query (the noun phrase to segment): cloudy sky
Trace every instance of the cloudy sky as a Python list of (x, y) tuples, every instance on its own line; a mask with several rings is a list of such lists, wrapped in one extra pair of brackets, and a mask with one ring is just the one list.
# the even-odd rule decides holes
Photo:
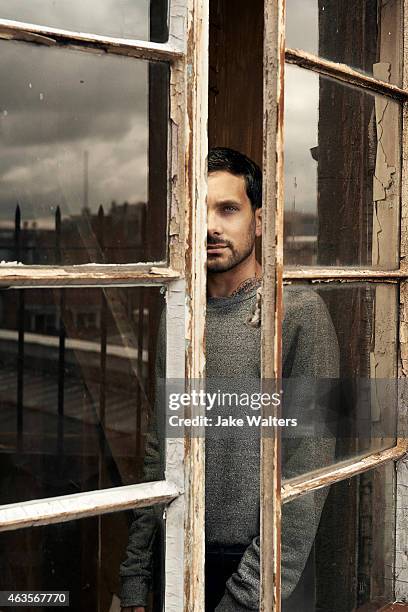
[(147, 40), (149, 29), (148, 15), (150, 0), (0, 0), (0, 14), (2, 18), (11, 19), (37, 24), (43, 24), (54, 27), (85, 32), (90, 32), (112, 36), (137, 38)]
[(317, 163), (312, 157), (310, 149), (317, 146), (318, 132), (319, 78), (314, 72), (306, 71), (294, 66), (287, 65), (285, 71), (285, 204), (287, 209), (292, 210), (295, 201), (295, 207), (297, 211), (308, 212), (316, 212), (317, 206)]
[[(148, 106), (147, 64), (139, 60), (91, 54), (2, 41), (0, 45), (0, 79), (4, 85), (0, 92), (0, 219), (9, 219), (13, 214), (17, 201), (22, 206), (24, 219), (45, 218), (59, 204), (66, 214), (79, 212), (84, 202), (84, 156), (89, 155), (89, 205), (94, 212), (101, 203), (107, 207), (114, 198), (117, 202), (143, 200), (147, 198)], [(309, 150), (317, 145), (318, 127), (319, 78), (313, 73), (287, 65), (286, 74), (285, 124), (286, 157), (285, 164), (285, 186), (287, 207), (292, 209), (295, 198), (297, 210), (316, 211), (316, 188), (317, 166)], [(0, 0), (0, 16), (54, 26), (117, 36), (148, 38), (148, 0), (4, 0)], [(318, 0), (287, 0), (287, 46), (302, 48), (313, 53), (318, 51)]]
[[(288, 210), (292, 210), (295, 202), (296, 211), (309, 212), (316, 212), (317, 206), (317, 163), (311, 156), (310, 149), (317, 146), (318, 130), (319, 80), (317, 75), (290, 65), (286, 65), (285, 74), (285, 205)], [(292, 48), (300, 48), (317, 55), (318, 47), (318, 0), (287, 0), (286, 46)]]
[[(101, 204), (108, 206), (114, 198), (117, 202), (147, 200), (148, 113), (148, 65), (138, 60), (1, 41), (0, 46), (0, 79), (3, 85), (0, 92), (0, 219), (9, 219), (19, 201), (25, 219), (47, 217), (56, 205), (60, 205), (66, 214), (79, 212), (84, 203), (84, 158), (87, 153), (89, 161), (89, 206), (94, 211)], [(148, 31), (148, 0), (66, 0), (0, 0), (1, 17), (46, 23), (57, 27), (74, 28), (112, 35), (121, 35), (145, 38)]]
[(290, 48), (300, 48), (314, 54), (318, 54), (318, 0), (287, 0), (286, 8), (287, 12), (286, 29), (286, 46)]

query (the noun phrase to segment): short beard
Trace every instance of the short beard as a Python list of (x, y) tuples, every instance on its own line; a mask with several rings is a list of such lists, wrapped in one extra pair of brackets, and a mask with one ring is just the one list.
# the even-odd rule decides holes
[(235, 249), (232, 243), (228, 241), (225, 242), (230, 251), (227, 261), (219, 262), (215, 261), (211, 263), (207, 260), (207, 271), (213, 273), (220, 273), (230, 271), (247, 258), (251, 253), (254, 247), (256, 235), (255, 230), (255, 216), (251, 223), (247, 237), (247, 241), (243, 247), (239, 250)]

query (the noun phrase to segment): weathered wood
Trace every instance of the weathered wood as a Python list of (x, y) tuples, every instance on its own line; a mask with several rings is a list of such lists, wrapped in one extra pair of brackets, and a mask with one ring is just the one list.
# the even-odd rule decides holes
[(174, 483), (163, 481), (145, 483), (63, 496), (7, 505), (0, 507), (0, 531), (4, 531), (53, 523), (58, 523), (106, 513), (157, 504), (168, 503), (180, 495), (181, 491)]
[[(184, 586), (184, 544), (185, 534), (182, 528), (185, 519), (186, 501), (185, 495), (181, 495), (168, 505), (166, 512), (165, 547), (165, 592), (166, 612), (180, 612), (183, 606)], [(184, 280), (172, 282), (167, 291), (166, 331), (166, 380), (183, 379), (185, 370), (185, 285)], [(180, 492), (184, 492), (184, 439), (166, 437), (165, 444), (165, 456), (166, 462), (165, 475), (167, 481), (174, 482)]]
[[(373, 187), (372, 265), (387, 268), (395, 268), (399, 263), (400, 223), (401, 139), (401, 108), (384, 97), (375, 96), (375, 122), (377, 147)], [(369, 580), (371, 596), (394, 597), (395, 559), (395, 503), (396, 475), (395, 470), (385, 469), (380, 473), (373, 471), (371, 485), (368, 489), (372, 502), (371, 528), (376, 535), (363, 558), (372, 558), (366, 570)], [(395, 348), (398, 344), (398, 302), (396, 298), (390, 305), (388, 287), (381, 284), (376, 286), (370, 356), (370, 378), (392, 382), (398, 377), (398, 366)], [(380, 39), (378, 61), (373, 66), (373, 77), (386, 82), (401, 83), (401, 50), (402, 34), (400, 24), (401, 6), (399, 0), (379, 2), (378, 13)], [(373, 436), (384, 447), (393, 443), (393, 439), (383, 440), (380, 433), (386, 429), (387, 423), (395, 422), (398, 403), (387, 400), (388, 393), (381, 394), (384, 385), (379, 385), (373, 408)], [(392, 529), (392, 534), (387, 533), (387, 526)], [(360, 547), (366, 545), (364, 537)], [(389, 36), (391, 30), (395, 35)]]
[[(400, 135), (400, 120), (401, 110), (399, 105), (393, 104), (383, 97), (375, 96), (375, 133), (377, 144), (375, 157), (376, 161), (373, 180), (372, 251), (372, 267), (391, 268), (398, 266), (399, 246), (400, 187), (401, 166)], [(379, 62), (373, 66), (374, 75), (384, 79), (389, 78), (389, 62)], [(391, 65), (399, 64), (397, 57)], [(389, 59), (390, 53), (389, 51), (385, 53)]]
[(319, 267), (301, 268), (291, 268), (285, 267), (283, 274), (284, 281), (309, 281), (336, 282), (340, 281), (349, 282), (361, 281), (368, 282), (396, 282), (400, 280), (408, 278), (408, 270), (403, 269), (397, 270), (384, 271), (372, 269), (348, 268), (329, 267), (323, 268)]
[(77, 32), (4, 19), (0, 19), (0, 39), (15, 40), (49, 46), (62, 46), (77, 50), (93, 52), (102, 54), (107, 53), (148, 60), (167, 61), (173, 61), (182, 56), (183, 51), (176, 47), (169, 44), (161, 44), (152, 42), (110, 37), (94, 34)]
[[(186, 244), (185, 248), (186, 268), (186, 367), (187, 391), (198, 383), (201, 387), (204, 380), (205, 358), (204, 354), (206, 305), (206, 250), (207, 216), (206, 200), (207, 192), (207, 160), (208, 138), (207, 131), (208, 109), (208, 44), (209, 0), (188, 0), (188, 10), (186, 82), (187, 102), (187, 134), (184, 151), (185, 156), (186, 178), (184, 186)], [(186, 430), (185, 443), (185, 480), (186, 502), (184, 579), (184, 612), (204, 612), (205, 499), (205, 442), (203, 437), (193, 436)]]
[(253, 159), (258, 165), (262, 166), (262, 94), (263, 72), (262, 65), (263, 43), (263, 0), (253, 0), (249, 3), (245, 0), (214, 0), (210, 5), (209, 86), (209, 145), (228, 147), (238, 150)]
[(404, 602), (408, 602), (408, 507), (408, 461), (406, 456), (397, 463), (397, 482), (396, 527), (395, 575), (395, 596), (398, 601)]
[[(395, 563), (395, 596), (398, 601), (408, 602), (408, 460), (407, 455), (397, 462), (396, 511), (396, 540)], [(405, 440), (407, 451), (408, 447), (407, 439), (408, 435), (408, 394), (407, 390), (408, 378), (408, 282), (402, 282), (400, 290), (400, 335), (399, 358), (399, 397), (398, 432), (401, 439)], [(403, 215), (406, 215), (407, 202), (403, 200)], [(404, 248), (405, 235), (402, 234), (402, 248)], [(403, 250), (401, 256), (405, 255)]]
[[(263, 190), (262, 245), (262, 296), (263, 300), (261, 320), (261, 377), (276, 390), (280, 390), (280, 381), (282, 369), (282, 346), (283, 286), (282, 279), (283, 257), (283, 227), (284, 187), (283, 150), (284, 48), (285, 0), (266, 0), (264, 7), (264, 85), (263, 103), (264, 107)], [(261, 439), (260, 496), (261, 565), (260, 570), (260, 612), (281, 612), (281, 499), (281, 444), (279, 432), (275, 427), (272, 431), (263, 431)], [(263, 416), (267, 416), (271, 407), (263, 408)]]
[(67, 286), (74, 287), (112, 285), (117, 286), (149, 286), (153, 284), (165, 284), (177, 279), (180, 275), (176, 270), (151, 264), (119, 265), (107, 265), (87, 264), (75, 266), (48, 267), (38, 266), (13, 265), (7, 263), (0, 265), (0, 287), (63, 287)]
[(185, 153), (187, 133), (186, 126), (186, 71), (185, 62), (180, 60), (171, 66), (170, 79), (170, 118), (169, 151), (170, 159), (168, 160), (171, 191), (169, 196), (168, 246), (169, 266), (183, 275), (186, 263), (185, 258), (186, 224), (185, 212), (186, 206), (186, 164)]
[(392, 448), (372, 454), (357, 461), (353, 460), (320, 470), (312, 477), (291, 479), (290, 481), (285, 481), (282, 487), (282, 503), (286, 503), (306, 493), (328, 486), (332, 484), (380, 466), (391, 461), (397, 461), (406, 455), (407, 451), (407, 445), (405, 441), (401, 441), (398, 445)]
[[(408, 603), (408, 459), (406, 455), (397, 463), (396, 482), (396, 540), (395, 563), (395, 597), (399, 601)], [(398, 421), (399, 435), (403, 439), (408, 440), (408, 395), (407, 391), (408, 371), (408, 282), (402, 282), (400, 288), (400, 314), (399, 369), (398, 375), (401, 380), (399, 395), (399, 408)], [(401, 182), (401, 220), (400, 253), (400, 268), (408, 272), (408, 107), (406, 103), (403, 107), (402, 126), (402, 159)], [(408, 89), (408, 0), (403, 0), (403, 56), (402, 78), (403, 88)]]
[(393, 84), (380, 81), (373, 77), (364, 74), (344, 64), (338, 63), (318, 57), (305, 51), (297, 49), (286, 49), (285, 56), (287, 62), (316, 72), (323, 75), (372, 91), (376, 93), (394, 98), (398, 100), (404, 101), (408, 99), (408, 91)]

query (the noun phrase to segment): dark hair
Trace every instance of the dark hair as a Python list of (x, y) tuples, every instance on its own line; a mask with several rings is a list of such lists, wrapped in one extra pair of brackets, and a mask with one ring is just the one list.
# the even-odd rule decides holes
[(247, 195), (254, 210), (262, 206), (262, 172), (258, 165), (245, 155), (235, 150), (228, 148), (216, 147), (210, 149), (208, 153), (208, 173), (219, 171), (226, 171), (238, 176), (243, 176), (245, 182)]

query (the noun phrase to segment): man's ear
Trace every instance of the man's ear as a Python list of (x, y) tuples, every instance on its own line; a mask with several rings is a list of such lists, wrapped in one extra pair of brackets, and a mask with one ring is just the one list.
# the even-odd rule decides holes
[(255, 216), (256, 232), (256, 236), (258, 237), (262, 235), (262, 208), (257, 208), (255, 211)]

